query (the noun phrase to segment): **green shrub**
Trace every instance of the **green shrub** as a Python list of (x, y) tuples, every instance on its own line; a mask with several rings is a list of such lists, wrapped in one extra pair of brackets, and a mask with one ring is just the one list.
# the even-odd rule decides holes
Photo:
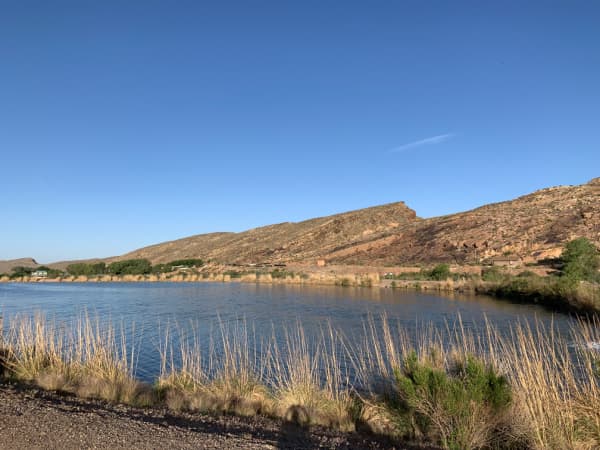
[(526, 271), (523, 271), (518, 274), (517, 273), (517, 277), (522, 278), (527, 278), (538, 277), (538, 275), (533, 272), (529, 270), (524, 270)]
[(445, 280), (451, 276), (450, 267), (448, 264), (438, 264), (433, 268), (429, 274), (429, 278), (433, 280), (437, 280), (440, 281)]
[(155, 274), (159, 274), (169, 272), (171, 271), (171, 266), (163, 263), (159, 263), (161, 264), (157, 264), (153, 265), (151, 269), (151, 273)]
[(179, 259), (181, 260), (176, 260), (166, 263), (160, 263), (155, 265), (151, 267), (151, 272), (156, 274), (172, 272), (174, 267), (180, 267), (195, 268), (204, 266), (204, 261), (201, 259)]
[(495, 266), (491, 266), (482, 270), (482, 278), (484, 281), (497, 282), (503, 281), (506, 277), (506, 275), (499, 267)]
[(288, 277), (293, 277), (295, 273), (287, 271), (283, 269), (275, 269), (270, 273), (272, 278), (278, 278), (280, 279)]
[(110, 264), (107, 269), (109, 273), (117, 275), (122, 275), (131, 274), (135, 275), (146, 274), (151, 273), (152, 269), (151, 263), (146, 259), (133, 259), (129, 260), (117, 261)]
[(26, 276), (30, 276), (34, 269), (30, 267), (18, 266), (16, 266), (12, 268), (12, 273), (9, 278), (13, 279), (18, 278)]
[(596, 248), (587, 238), (579, 238), (569, 242), (565, 247), (561, 257), (563, 263), (562, 274), (565, 277), (575, 281), (580, 281), (582, 280), (595, 282), (600, 280), (598, 273), (600, 265), (600, 257)]
[(200, 267), (204, 265), (204, 261), (201, 259), (197, 259), (192, 258), (188, 259), (185, 259), (175, 260), (165, 265), (173, 267), (174, 266), (196, 267)]
[(506, 378), (498, 374), (494, 368), (471, 356), (462, 361), (457, 361), (448, 369), (440, 368), (440, 364), (435, 361), (435, 357), (420, 361), (414, 350), (403, 361), (402, 367), (395, 370), (395, 375), (398, 397), (391, 402), (392, 409), (401, 428), (411, 439), (422, 434), (448, 449), (467, 449), (487, 446), (495, 439), (494, 432), (511, 402), (511, 390)]
[(102, 262), (87, 264), (89, 263), (77, 263), (71, 264), (66, 267), (66, 271), (71, 275), (75, 276), (79, 276), (83, 275), (87, 276), (92, 275), (100, 275), (106, 273), (106, 263)]

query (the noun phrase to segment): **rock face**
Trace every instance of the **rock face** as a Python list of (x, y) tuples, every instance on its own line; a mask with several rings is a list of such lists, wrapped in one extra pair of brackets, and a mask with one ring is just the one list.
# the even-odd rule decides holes
[(216, 233), (196, 236), (143, 248), (118, 258), (148, 258), (154, 263), (189, 257), (209, 259), (227, 264), (313, 262), (320, 258), (332, 263), (374, 265), (449, 262), (461, 264), (475, 262), (494, 256), (509, 254), (531, 261), (559, 255), (564, 244), (573, 238), (583, 236), (600, 246), (600, 177), (584, 185), (547, 188), (513, 200), (484, 206), (467, 212), (422, 220), (403, 203), (396, 203), (295, 223), (285, 223), (263, 227), (240, 233)]
[(532, 261), (560, 253), (565, 243), (576, 237), (587, 237), (600, 247), (600, 185), (587, 184), (580, 186), (556, 187), (541, 190), (514, 200), (484, 206), (471, 211), (426, 220), (404, 228), (395, 233), (387, 245), (350, 255), (340, 255), (336, 259), (340, 262), (399, 263), (432, 262), (446, 262), (467, 263), (505, 254), (510, 254), (521, 257), (526, 261)]
[(141, 258), (148, 258), (154, 263), (194, 257), (213, 260), (224, 263), (244, 264), (251, 263), (278, 263), (311, 260), (388, 235), (396, 230), (411, 224), (421, 222), (416, 213), (401, 202), (389, 204), (295, 223), (284, 223), (257, 228), (240, 233), (216, 233), (200, 235), (147, 247), (122, 256), (118, 259)]

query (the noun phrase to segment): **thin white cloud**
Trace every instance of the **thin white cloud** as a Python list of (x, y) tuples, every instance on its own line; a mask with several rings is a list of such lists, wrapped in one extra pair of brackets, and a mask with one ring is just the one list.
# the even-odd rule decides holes
[(435, 145), (440, 144), (454, 137), (456, 133), (448, 133), (446, 134), (438, 135), (401, 145), (392, 149), (387, 152), (392, 153), (397, 153), (407, 151), (407, 150), (426, 145)]

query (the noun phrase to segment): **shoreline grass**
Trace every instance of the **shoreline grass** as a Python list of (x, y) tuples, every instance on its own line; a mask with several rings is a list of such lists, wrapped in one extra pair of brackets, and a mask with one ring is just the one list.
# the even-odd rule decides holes
[(573, 281), (553, 276), (542, 277), (534, 275), (528, 275), (507, 277), (499, 281), (487, 283), (477, 287), (476, 292), (492, 295), (498, 298), (503, 298), (523, 303), (538, 304), (549, 308), (554, 311), (569, 312), (584, 315), (600, 315), (600, 284), (583, 281)]
[(589, 346), (600, 341), (600, 321), (579, 321), (567, 336), (539, 323), (515, 323), (508, 335), (502, 335), (491, 323), (482, 323), (477, 331), (458, 321), (441, 330), (424, 323), (412, 334), (385, 317), (371, 318), (364, 324), (363, 343), (355, 345), (329, 324), (316, 336), (309, 338), (301, 323), (286, 330), (284, 339), (264, 338), (259, 341), (253, 329), (243, 322), (232, 326), (222, 323), (211, 334), (207, 355), (197, 327), (168, 327), (162, 332), (160, 374), (153, 385), (142, 383), (135, 378), (136, 349), (125, 341), (125, 333), (83, 315), (70, 327), (56, 326), (39, 315), (27, 318), (16, 317), (7, 323), (0, 345), (0, 374), (13, 380), (31, 382), (43, 388), (140, 406), (165, 406), (174, 411), (224, 413), (251, 416), (258, 414), (284, 419), (305, 426), (317, 424), (347, 431), (365, 429), (401, 440), (424, 442), (452, 449), (487, 448), (579, 449), (600, 447), (600, 353)]

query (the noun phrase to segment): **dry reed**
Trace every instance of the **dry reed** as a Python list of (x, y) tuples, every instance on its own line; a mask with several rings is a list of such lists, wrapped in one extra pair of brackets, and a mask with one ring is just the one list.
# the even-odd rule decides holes
[(220, 321), (218, 328), (202, 341), (199, 324), (169, 327), (162, 333), (161, 353), (161, 372), (154, 389), (135, 380), (135, 348), (124, 339), (125, 332), (89, 319), (85, 314), (72, 326), (57, 326), (39, 316), (12, 319), (5, 330), (1, 345), (0, 359), (11, 377), (36, 383), (45, 388), (65, 390), (81, 395), (134, 404), (155, 404), (162, 399), (171, 409), (225, 412), (246, 415), (263, 414), (279, 417), (305, 425), (314, 423), (351, 431), (359, 423), (369, 426), (373, 431), (407, 437), (399, 423), (398, 412), (385, 400), (398, 395), (398, 373), (405, 366), (407, 355), (415, 354), (419, 364), (452, 375), (472, 357), (506, 377), (510, 386), (512, 400), (508, 412), (496, 415), (474, 404), (458, 423), (435, 403), (423, 398), (415, 410), (433, 423), (431, 435), (413, 436), (447, 446), (451, 436), (460, 448), (487, 448), (582, 449), (600, 448), (600, 353), (591, 343), (600, 343), (600, 323), (596, 321), (578, 322), (567, 335), (561, 334), (555, 326), (544, 326), (539, 322), (515, 323), (508, 334), (500, 332), (487, 321), (477, 329), (467, 327), (459, 319), (441, 330), (425, 323), (410, 331), (401, 326), (393, 327), (387, 317), (370, 318), (364, 326), (364, 342), (357, 347), (329, 324), (309, 338), (300, 322), (286, 330), (283, 339), (277, 339), (273, 329), (272, 336), (259, 342), (254, 331), (241, 321), (232, 326)]

